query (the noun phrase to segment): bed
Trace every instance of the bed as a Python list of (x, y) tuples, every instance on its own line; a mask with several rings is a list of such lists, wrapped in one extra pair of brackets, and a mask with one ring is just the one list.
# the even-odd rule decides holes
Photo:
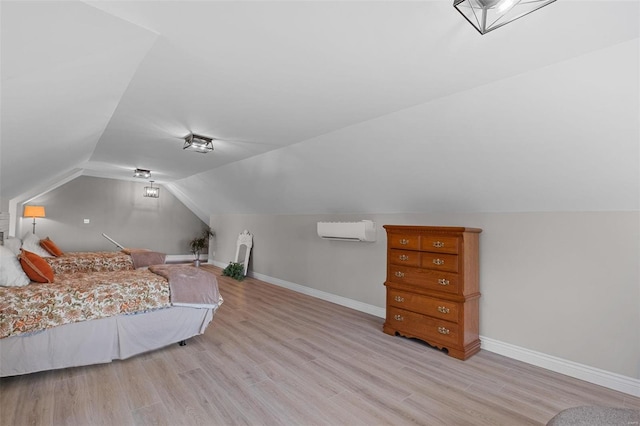
[(146, 267), (155, 264), (165, 263), (166, 254), (146, 249), (130, 248), (124, 248), (118, 251), (72, 252), (64, 252), (48, 237), (42, 239), (35, 234), (27, 233), (22, 240), (15, 238), (8, 239), (5, 245), (18, 256), (21, 249), (34, 253), (43, 258), (51, 267), (54, 274), (65, 274), (77, 272), (97, 272), (127, 270)]
[(132, 258), (129, 254), (122, 252), (114, 252), (101, 251), (97, 252), (67, 252), (57, 257), (43, 257), (51, 267), (55, 274), (66, 274), (78, 272), (102, 272), (111, 271), (130, 270), (135, 269), (133, 263)]
[(223, 300), (219, 293), (215, 275), (190, 265), (154, 265), (147, 268), (97, 272), (80, 272), (56, 275), (53, 283), (37, 283), (15, 287), (0, 287), (0, 377), (11, 376), (47, 370), (110, 362), (116, 359), (122, 359), (182, 341), (204, 332)]
[(103, 251), (93, 252), (66, 252), (56, 257), (43, 257), (51, 267), (55, 274), (66, 274), (78, 272), (99, 272), (129, 270), (147, 267), (151, 265), (165, 263), (166, 254), (144, 249), (123, 249), (122, 251), (114, 252)]

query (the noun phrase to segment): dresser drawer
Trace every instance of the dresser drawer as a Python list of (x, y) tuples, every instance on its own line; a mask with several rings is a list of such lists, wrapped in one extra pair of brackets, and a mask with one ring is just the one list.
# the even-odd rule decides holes
[(457, 324), (390, 306), (387, 309), (387, 323), (394, 329), (401, 333), (405, 333), (412, 337), (416, 337), (431, 343), (440, 343), (444, 345), (456, 345), (459, 340), (459, 327)]
[(436, 253), (424, 252), (421, 255), (421, 267), (430, 269), (434, 269), (442, 271), (453, 272), (458, 272), (458, 256), (456, 255)]
[(420, 265), (420, 252), (414, 251), (394, 249), (391, 249), (389, 253), (389, 262), (393, 264), (399, 265), (419, 267)]
[(424, 314), (433, 317), (438, 318), (457, 323), (460, 323), (459, 314), (462, 310), (462, 306), (458, 303), (425, 296), (396, 290), (394, 289), (387, 289), (387, 304), (396, 307), (417, 313)]
[(411, 250), (418, 250), (420, 247), (420, 236), (415, 234), (408, 234), (394, 233), (388, 235), (388, 244), (390, 248), (404, 249)]
[(459, 293), (459, 277), (457, 274), (425, 269), (415, 268), (390, 264), (388, 267), (387, 281), (415, 286), (420, 288), (455, 294)]
[(442, 236), (429, 234), (427, 235), (421, 235), (421, 245), (420, 249), (424, 251), (455, 254), (459, 253), (460, 238), (452, 236)]

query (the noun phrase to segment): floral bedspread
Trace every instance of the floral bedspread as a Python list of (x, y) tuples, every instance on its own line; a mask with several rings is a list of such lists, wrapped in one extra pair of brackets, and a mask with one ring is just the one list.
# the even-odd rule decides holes
[(170, 306), (170, 292), (167, 280), (147, 270), (142, 269), (110, 272), (77, 273), (73, 274), (56, 275), (54, 284), (37, 284), (33, 283), (23, 287), (0, 287), (0, 338), (38, 331), (60, 325), (122, 314), (141, 312)]
[(65, 274), (79, 272), (100, 272), (126, 270), (130, 270), (134, 269), (132, 258), (130, 255), (122, 252), (105, 252), (68, 252), (59, 257), (47, 257), (45, 259), (53, 269), (54, 274)]

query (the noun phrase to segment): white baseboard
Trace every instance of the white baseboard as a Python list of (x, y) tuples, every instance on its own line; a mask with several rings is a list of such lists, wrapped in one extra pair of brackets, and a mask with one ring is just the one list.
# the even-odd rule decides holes
[[(248, 272), (248, 276), (255, 278), (262, 281), (282, 287), (304, 294), (334, 303), (376, 316), (383, 318), (385, 317), (385, 308), (382, 308), (357, 301), (301, 285), (254, 272)], [(224, 268), (229, 264), (213, 261), (212, 263), (216, 266)]]
[(194, 255), (192, 254), (185, 254), (183, 255), (166, 255), (166, 260), (164, 260), (168, 263), (173, 263), (184, 262), (193, 261), (194, 259)]
[[(510, 344), (486, 337), (481, 336), (481, 348), (485, 350), (552, 371), (635, 396), (640, 398), (640, 380), (574, 362)], [(386, 309), (347, 298), (268, 276), (250, 271), (248, 276), (304, 294), (373, 315), (384, 319), (386, 315)], [(214, 266), (225, 268), (227, 263), (213, 261)]]
[(485, 350), (549, 370), (635, 396), (640, 398), (640, 380), (610, 372), (546, 354), (517, 346), (486, 337), (481, 336), (481, 348)]

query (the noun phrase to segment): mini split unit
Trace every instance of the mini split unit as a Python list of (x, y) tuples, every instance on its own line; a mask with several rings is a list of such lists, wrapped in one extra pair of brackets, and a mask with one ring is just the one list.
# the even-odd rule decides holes
[(317, 222), (317, 232), (320, 237), (324, 239), (350, 241), (374, 242), (376, 239), (376, 235), (375, 222), (368, 220), (364, 220), (357, 222)]

